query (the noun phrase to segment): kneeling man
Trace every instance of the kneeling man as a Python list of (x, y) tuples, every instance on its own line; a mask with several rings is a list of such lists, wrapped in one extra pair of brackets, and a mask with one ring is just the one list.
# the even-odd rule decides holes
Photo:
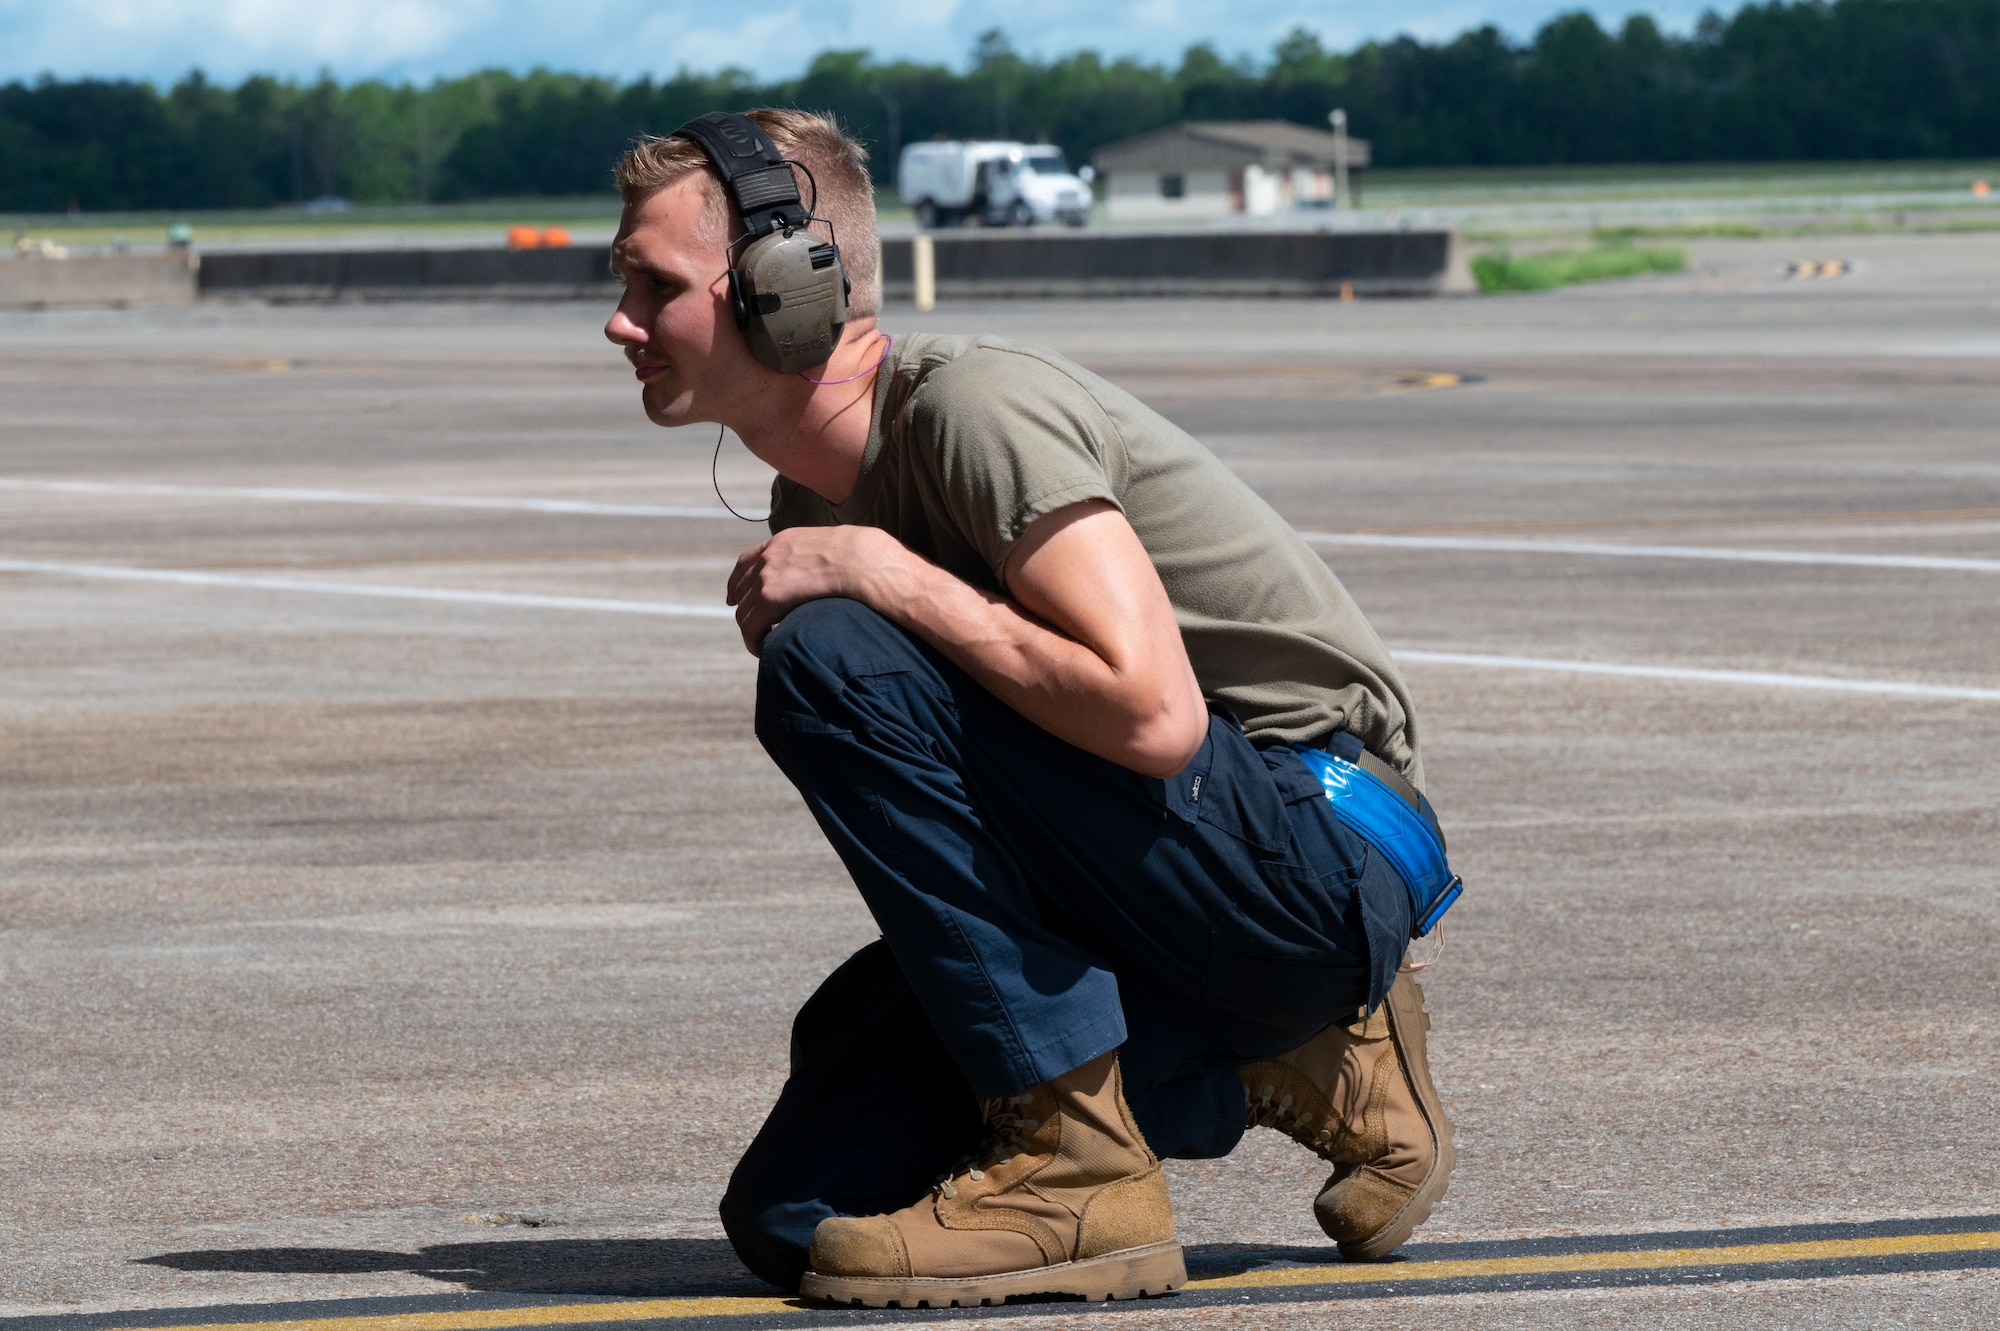
[(1334, 1168), (1313, 1210), (1349, 1258), (1381, 1258), (1410, 1235), (1445, 1189), (1453, 1146), (1426, 1064), (1423, 996), (1398, 966), (1458, 891), (1422, 781), (1410, 700), (1389, 655), (1338, 580), (1277, 514), (1196, 441), (1121, 390), (1052, 352), (982, 336), (888, 337), (881, 331), (873, 198), (863, 151), (824, 117), (770, 110), (708, 116), (633, 149), (616, 169), (625, 207), (612, 258), (626, 291), (606, 330), (634, 365), (648, 417), (663, 426), (719, 422), (777, 470), (769, 538), (741, 556), (727, 586), (746, 646), (760, 658), (755, 730), (841, 857), (883, 935), (832, 973), (795, 1019), (788, 1084), (733, 1176), (720, 1210), (735, 1249), (760, 1277), (839, 1303), (961, 1305), (1043, 1292), (1118, 1299), (1174, 1289), (1185, 1277), (1160, 1157), (1221, 1157), (1252, 1124), (1282, 1130)]

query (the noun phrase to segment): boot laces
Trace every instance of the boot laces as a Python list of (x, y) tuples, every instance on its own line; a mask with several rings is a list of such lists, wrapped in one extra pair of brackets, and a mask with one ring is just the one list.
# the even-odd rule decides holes
[(1274, 1084), (1265, 1084), (1261, 1089), (1260, 1098), (1247, 1106), (1250, 1126), (1270, 1127), (1297, 1136), (1309, 1130), (1315, 1121), (1315, 1116), (1296, 1107), (1294, 1096), (1288, 1093), (1274, 1099), (1277, 1089)]
[(981, 1101), (981, 1110), (989, 1135), (974, 1154), (961, 1159), (951, 1171), (939, 1177), (933, 1186), (933, 1193), (949, 1200), (958, 1196), (954, 1180), (961, 1176), (975, 1182), (984, 1180), (986, 1169), (1006, 1164), (1040, 1125), (1039, 1120), (1026, 1117), (1020, 1111), (1034, 1099), (1030, 1093), (1025, 1093)]
[(1331, 1113), (1323, 1120), (1297, 1106), (1294, 1095), (1288, 1093), (1279, 1097), (1275, 1084), (1264, 1084), (1257, 1099), (1248, 1103), (1248, 1126), (1272, 1128), (1284, 1132), (1296, 1141), (1329, 1159), (1354, 1141), (1353, 1133)]

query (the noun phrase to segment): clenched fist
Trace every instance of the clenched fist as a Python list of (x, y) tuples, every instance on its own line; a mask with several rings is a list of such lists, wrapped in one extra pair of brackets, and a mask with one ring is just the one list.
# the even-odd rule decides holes
[(726, 600), (734, 609), (745, 646), (755, 656), (767, 634), (792, 608), (811, 600), (827, 597), (849, 597), (886, 613), (883, 597), (898, 565), (915, 557), (897, 540), (878, 528), (862, 526), (789, 528), (741, 554), (730, 576)]

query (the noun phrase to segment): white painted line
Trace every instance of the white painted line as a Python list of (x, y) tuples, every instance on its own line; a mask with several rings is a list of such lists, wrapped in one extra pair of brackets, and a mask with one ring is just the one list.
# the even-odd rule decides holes
[(0, 490), (23, 492), (241, 499), (268, 501), (405, 506), (629, 517), (663, 517), (708, 519), (733, 517), (722, 507), (623, 504), (575, 500), (356, 492), (317, 489), (222, 487), (167, 484), (29, 480), (0, 477)]
[(540, 609), (561, 609), (664, 616), (734, 619), (734, 611), (724, 606), (370, 584), (341, 583), (270, 576), (0, 559), (0, 572), (253, 590), (262, 590)]
[[(552, 609), (714, 619), (733, 619), (733, 611), (725, 606), (333, 582), (266, 576), (35, 561), (0, 560), (0, 572), (236, 589), (310, 593), (521, 608)], [(2000, 689), (1766, 672), (1719, 670), (1406, 649), (1393, 654), (1401, 662), (1563, 673), (1604, 675), (1717, 684), (1847, 692), (1903, 697), (2000, 702)]]
[(1723, 670), (1524, 657), (1492, 654), (1399, 650), (1392, 654), (1400, 662), (1558, 673), (1585, 674), (1676, 681), (1858, 693), (1904, 697), (2000, 702), (2000, 689), (1768, 672)]
[[(1934, 556), (1856, 554), (1744, 548), (1546, 541), (1533, 539), (1403, 535), (1303, 531), (1300, 536), (1316, 545), (1627, 558), (1646, 558), (1988, 573), (2000, 573), (2000, 559)], [(294, 488), (213, 487), (158, 483), (57, 481), (0, 478), (0, 491), (240, 499), (267, 501), (403, 506), (623, 517), (658, 517), (692, 519), (734, 519), (727, 509), (719, 507), (626, 504), (577, 500), (358, 492)]]
[(1795, 565), (1839, 566), (2000, 573), (2000, 559), (1903, 555), (1884, 555), (1692, 546), (1638, 545), (1592, 542), (1563, 542), (1522, 539), (1300, 532), (1305, 541), (1316, 545), (1476, 551), (1486, 552), (1722, 561)]

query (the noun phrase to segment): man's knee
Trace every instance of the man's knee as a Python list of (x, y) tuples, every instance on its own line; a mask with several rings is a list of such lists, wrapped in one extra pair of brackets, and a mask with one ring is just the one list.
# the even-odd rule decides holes
[(764, 1280), (796, 1290), (816, 1224), (829, 1216), (877, 1214), (896, 1210), (920, 1196), (936, 1175), (976, 1145), (983, 1127), (978, 1103), (927, 1018), (888, 944), (878, 938), (837, 968), (799, 1011), (792, 1032), (791, 1073), (775, 1107), (735, 1167), (719, 1210), (726, 1233), (745, 1265)]
[(897, 626), (860, 602), (845, 598), (822, 598), (795, 607), (767, 636), (760, 651), (755, 729), (768, 748), (775, 732), (783, 730), (844, 730), (850, 681), (863, 676), (932, 671), (933, 667), (920, 646)]
[(758, 1186), (761, 1180), (746, 1178), (740, 1166), (719, 1204), (719, 1212), (724, 1231), (743, 1264), (757, 1277), (788, 1291), (796, 1291), (806, 1268), (812, 1233), (819, 1220), (834, 1213), (823, 1203), (792, 1199), (773, 1189)]
[(771, 677), (787, 678), (802, 673), (841, 672), (857, 654), (866, 659), (900, 647), (901, 631), (863, 603), (843, 596), (811, 600), (792, 609), (767, 635), (760, 651), (760, 683)]

